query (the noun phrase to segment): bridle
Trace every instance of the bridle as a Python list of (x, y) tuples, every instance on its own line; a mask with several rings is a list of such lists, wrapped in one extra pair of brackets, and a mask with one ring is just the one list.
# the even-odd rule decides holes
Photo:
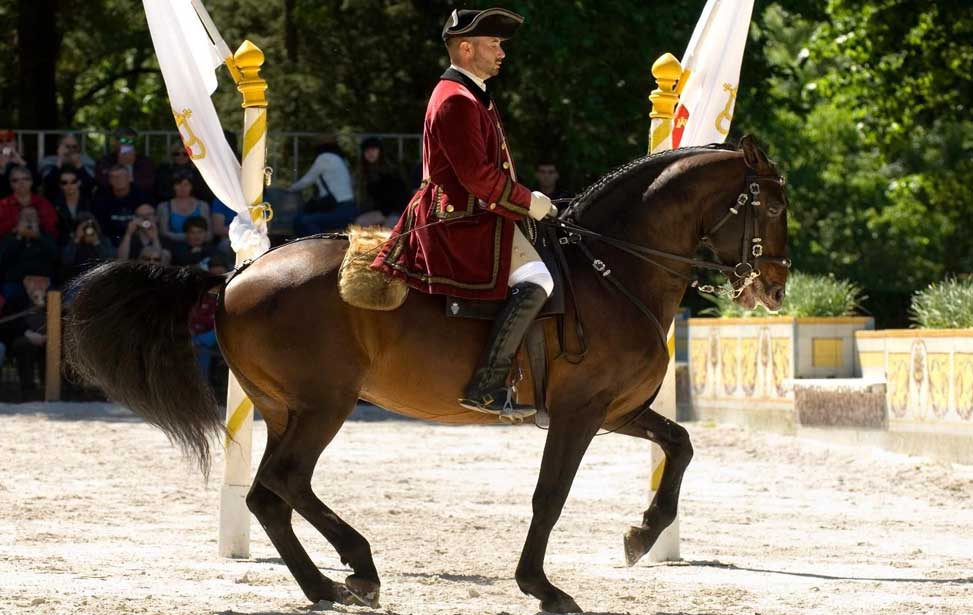
[[(595, 257), (584, 240), (591, 239), (615, 248), (685, 280), (700, 293), (723, 295), (735, 299), (761, 275), (761, 265), (771, 263), (790, 269), (791, 261), (783, 257), (764, 255), (763, 238), (759, 234), (757, 209), (762, 207), (760, 181), (776, 181), (781, 188), (786, 183), (781, 175), (758, 175), (748, 168), (743, 189), (725, 215), (701, 236), (699, 243), (713, 254), (713, 261), (671, 253), (607, 236), (579, 225), (573, 220), (571, 207), (560, 217), (550, 222), (561, 234), (558, 240), (561, 246), (576, 246), (602, 280), (609, 283), (622, 294), (654, 324), (663, 347), (667, 347), (667, 335), (658, 319), (643, 302), (612, 274), (612, 270), (604, 260)], [(744, 227), (740, 242), (740, 259), (735, 265), (727, 265), (720, 259), (712, 238), (729, 220), (743, 213)], [(690, 265), (692, 268), (721, 272), (730, 282), (729, 287), (718, 287), (687, 275), (661, 263), (656, 259), (662, 259)], [(577, 353), (565, 353), (572, 362), (581, 360), (587, 350), (579, 313), (575, 313), (581, 350)]]

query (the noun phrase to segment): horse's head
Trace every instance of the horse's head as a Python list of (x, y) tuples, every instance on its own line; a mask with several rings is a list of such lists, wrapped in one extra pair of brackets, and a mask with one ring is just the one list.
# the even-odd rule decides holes
[(759, 302), (771, 311), (779, 310), (784, 297), (787, 275), (790, 264), (787, 258), (787, 202), (784, 190), (784, 180), (773, 163), (761, 150), (750, 136), (743, 136), (739, 146), (743, 156), (744, 170), (739, 180), (740, 191), (734, 202), (724, 204), (729, 212), (717, 218), (716, 222), (704, 234), (703, 243), (712, 250), (723, 263), (734, 264), (734, 271), (727, 275), (736, 292), (735, 302), (746, 308), (753, 308)]

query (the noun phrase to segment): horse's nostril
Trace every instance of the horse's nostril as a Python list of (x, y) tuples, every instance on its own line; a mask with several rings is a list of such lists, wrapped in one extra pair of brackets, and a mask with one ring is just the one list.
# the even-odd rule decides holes
[(785, 294), (785, 290), (782, 286), (777, 286), (773, 291), (772, 296), (774, 300), (779, 303), (783, 301)]

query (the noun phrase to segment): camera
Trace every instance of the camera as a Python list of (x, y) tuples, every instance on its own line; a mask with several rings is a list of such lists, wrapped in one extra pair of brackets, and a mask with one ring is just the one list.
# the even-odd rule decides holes
[(8, 156), (12, 155), (13, 151), (13, 149), (9, 147), (5, 147), (4, 149), (3, 147), (2, 153), (4, 156)]
[(140, 226), (144, 229), (148, 230), (153, 226), (152, 221), (147, 219), (144, 219), (139, 222), (139, 226)]
[(85, 226), (84, 233), (87, 237), (92, 237), (96, 235), (96, 231), (93, 225), (89, 223)]

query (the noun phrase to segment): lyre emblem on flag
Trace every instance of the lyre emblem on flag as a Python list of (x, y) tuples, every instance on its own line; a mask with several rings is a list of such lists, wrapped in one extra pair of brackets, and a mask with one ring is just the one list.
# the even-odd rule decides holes
[[(192, 114), (191, 109), (185, 109), (180, 113), (173, 111), (174, 118), (185, 148), (187, 151), (191, 160), (200, 160), (206, 157), (206, 147), (202, 140), (197, 137), (188, 121)], [(185, 127), (185, 133), (182, 131)], [(198, 145), (198, 153), (196, 150)]]
[[(723, 83), (723, 89), (730, 94), (724, 108), (717, 117), (715, 121), (715, 126), (720, 135), (726, 136), (729, 131), (729, 126), (733, 119), (732, 109), (737, 93), (737, 89), (728, 83)], [(722, 126), (725, 120), (726, 126)]]

